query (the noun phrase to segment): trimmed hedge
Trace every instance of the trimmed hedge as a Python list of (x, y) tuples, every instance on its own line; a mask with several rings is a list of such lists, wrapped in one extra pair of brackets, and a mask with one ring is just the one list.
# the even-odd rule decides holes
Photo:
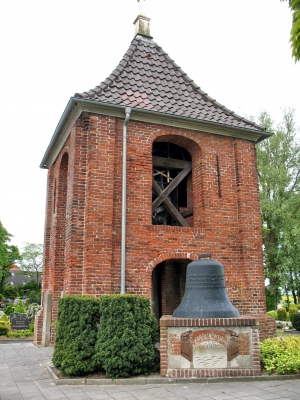
[(155, 346), (159, 338), (159, 332), (157, 320), (151, 312), (151, 308), (149, 299), (141, 296), (132, 295), (128, 294), (124, 295), (115, 294), (113, 295), (103, 295), (100, 299), (100, 324), (95, 357), (98, 367), (104, 369), (107, 377), (113, 378), (124, 377), (141, 374), (148, 374), (158, 369), (159, 365), (159, 353)]
[(98, 371), (105, 372), (107, 377), (114, 378), (142, 374), (147, 374), (158, 369), (159, 365), (159, 353), (155, 346), (159, 338), (159, 330), (157, 320), (152, 313), (149, 299), (140, 296), (130, 295), (103, 295), (99, 300), (89, 296), (67, 296), (59, 299), (58, 316), (56, 324), (56, 337), (52, 361), (54, 365), (62, 373), (66, 375), (81, 375)]
[(54, 351), (52, 360), (55, 367), (59, 369), (63, 374), (70, 375), (81, 375), (95, 371), (96, 367), (94, 356), (95, 354), (95, 347), (97, 336), (97, 324), (99, 321), (99, 301), (93, 297), (89, 296), (66, 296), (59, 299), (58, 316), (56, 324), (56, 337)]

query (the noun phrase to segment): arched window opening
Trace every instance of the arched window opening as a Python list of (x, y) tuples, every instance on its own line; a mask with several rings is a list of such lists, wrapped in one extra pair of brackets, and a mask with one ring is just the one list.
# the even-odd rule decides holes
[(65, 265), (66, 265), (65, 255), (66, 241), (66, 227), (67, 219), (66, 221), (67, 198), (68, 176), (68, 155), (66, 152), (62, 157), (61, 161), (58, 180), (57, 184), (56, 199), (56, 212), (55, 219), (56, 217), (55, 230), (55, 258), (53, 280), (53, 285), (54, 291), (59, 292), (63, 291)]
[(152, 194), (152, 223), (155, 225), (171, 225), (188, 227), (189, 225), (185, 218), (192, 216), (193, 214), (190, 185), (191, 187), (191, 179), (192, 161), (190, 153), (182, 147), (176, 144), (167, 142), (154, 142), (152, 154), (153, 165)]

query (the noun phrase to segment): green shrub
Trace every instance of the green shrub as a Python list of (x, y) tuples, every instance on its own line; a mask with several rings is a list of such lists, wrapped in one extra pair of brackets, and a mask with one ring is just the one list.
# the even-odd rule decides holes
[(26, 303), (27, 305), (34, 304), (40, 304), (41, 299), (41, 295), (40, 291), (35, 291), (31, 290), (33, 291), (29, 291), (27, 301), (26, 299)]
[(8, 304), (4, 309), (5, 310), (3, 310), (6, 315), (9, 316), (10, 314), (15, 312), (15, 308), (12, 304)]
[(95, 345), (97, 337), (97, 325), (100, 319), (99, 312), (99, 300), (89, 296), (67, 296), (59, 299), (58, 316), (56, 323), (56, 337), (53, 356), (52, 360), (55, 367), (59, 369), (63, 374), (70, 375), (81, 375), (95, 371), (96, 367), (94, 356), (95, 352)]
[(16, 305), (15, 310), (14, 312), (17, 313), (26, 313), (26, 310), (22, 301), (19, 301), (17, 307)]
[(9, 329), (8, 327), (3, 324), (0, 324), (0, 336), (7, 336)]
[(267, 339), (260, 344), (260, 353), (261, 361), (265, 370), (266, 370), (268, 374), (276, 373), (279, 374), (291, 374), (300, 372), (300, 337), (289, 337), (285, 338), (281, 337), (279, 338)]
[(292, 317), (293, 314), (298, 312), (298, 308), (297, 305), (293, 304), (291, 304), (289, 308), (289, 316), (291, 321)]
[(282, 321), (286, 321), (287, 313), (286, 308), (282, 307), (278, 309), (277, 312), (278, 316), (278, 320)]
[(9, 285), (4, 288), (3, 293), (5, 297), (13, 300), (19, 296), (18, 292), (15, 286)]
[(35, 316), (40, 309), (41, 307), (40, 305), (36, 303), (33, 303), (28, 306), (26, 313), (29, 320), (30, 321), (34, 321)]
[(300, 312), (296, 312), (298, 313), (293, 313), (291, 317), (291, 321), (294, 329), (297, 329), (295, 330), (300, 331)]
[(29, 329), (33, 334), (34, 330), (34, 320), (32, 320), (29, 325)]
[(8, 331), (7, 336), (10, 337), (16, 338), (29, 337), (33, 336), (33, 332), (32, 331), (28, 329), (29, 330), (24, 330)]
[[(32, 280), (26, 283), (22, 286), (23, 291), (27, 291), (29, 290), (38, 292), (40, 289), (40, 284), (35, 281), (36, 280)], [(19, 291), (20, 293), (20, 290)]]
[(266, 313), (276, 320), (278, 320), (278, 316), (277, 311), (273, 310), (271, 311), (269, 311)]
[(156, 317), (151, 313), (150, 300), (144, 297), (131, 295), (126, 295), (105, 295), (100, 298), (100, 323), (96, 348), (96, 355), (97, 365), (105, 370), (107, 376), (111, 378), (124, 377), (140, 374), (147, 374), (158, 369), (159, 361), (159, 351), (154, 347), (159, 337), (159, 332)]

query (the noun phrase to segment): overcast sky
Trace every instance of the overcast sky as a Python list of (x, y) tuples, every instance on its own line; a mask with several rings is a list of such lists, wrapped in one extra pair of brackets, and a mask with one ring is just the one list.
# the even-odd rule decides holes
[[(0, 109), (1, 113), (0, 142), (0, 219), (7, 230), (14, 235), (12, 243), (22, 247), (23, 242), (42, 243), (43, 239), (47, 170), (38, 169), (40, 163), (69, 98), (75, 94), (93, 88), (107, 77), (117, 65), (128, 48), (133, 37), (133, 22), (138, 14), (138, 0), (0, 0)], [(257, 116), (261, 110), (268, 110), (276, 121), (281, 121), (281, 108), (292, 107), (296, 109), (297, 121), (300, 126), (299, 94), (300, 90), (300, 63), (295, 64), (291, 57), (289, 34), (291, 26), (291, 16), (287, 3), (279, 0), (146, 0), (148, 14), (151, 19), (151, 33), (154, 39), (197, 84), (212, 97), (230, 109), (243, 116)]]

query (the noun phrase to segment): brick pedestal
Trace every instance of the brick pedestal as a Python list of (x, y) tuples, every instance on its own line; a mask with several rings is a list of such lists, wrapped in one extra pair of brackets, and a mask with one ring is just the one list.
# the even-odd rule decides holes
[(161, 376), (177, 378), (225, 377), (236, 376), (253, 376), (261, 374), (259, 351), (259, 323), (257, 319), (245, 317), (237, 318), (218, 318), (206, 319), (174, 318), (171, 316), (163, 316), (160, 321), (160, 369)]

